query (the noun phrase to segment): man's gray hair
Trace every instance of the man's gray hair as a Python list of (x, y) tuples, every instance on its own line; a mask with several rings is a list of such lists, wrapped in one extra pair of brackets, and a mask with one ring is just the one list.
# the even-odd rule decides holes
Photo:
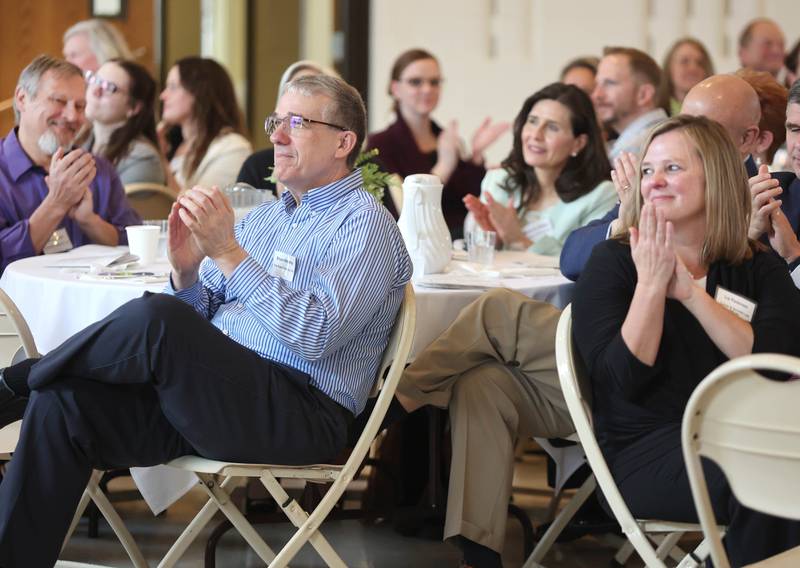
[(800, 79), (797, 79), (792, 85), (789, 91), (788, 96), (788, 104), (800, 104)]
[(63, 42), (78, 34), (86, 34), (90, 48), (100, 65), (113, 58), (133, 59), (132, 53), (120, 31), (109, 23), (99, 19), (91, 19), (78, 22), (66, 30), (63, 37)]
[(363, 144), (366, 134), (366, 109), (361, 96), (357, 90), (343, 80), (336, 77), (324, 75), (300, 77), (288, 83), (282, 93), (290, 92), (310, 96), (323, 95), (332, 101), (324, 107), (322, 113), (322, 120), (341, 126), (356, 134), (356, 143), (353, 149), (347, 157), (347, 165), (352, 168)]
[[(45, 55), (39, 55), (30, 63), (24, 68), (19, 77), (16, 88), (24, 91), (29, 98), (35, 98), (38, 92), (41, 79), (45, 73), (51, 72), (60, 77), (68, 77), (75, 76), (83, 78), (83, 74), (79, 68), (71, 63)], [(13, 101), (16, 125), (19, 125), (19, 111), (16, 104), (16, 96)]]

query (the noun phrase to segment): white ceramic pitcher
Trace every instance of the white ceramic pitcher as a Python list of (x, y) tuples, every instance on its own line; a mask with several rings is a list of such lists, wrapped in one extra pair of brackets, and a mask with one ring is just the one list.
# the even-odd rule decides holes
[(451, 259), (452, 249), (452, 242), (448, 228), (445, 222), (441, 206), (443, 185), (437, 176), (428, 174), (415, 174), (406, 177), (403, 183), (403, 204), (398, 224), (413, 264), (413, 279), (418, 278), (427, 274), (442, 272)]

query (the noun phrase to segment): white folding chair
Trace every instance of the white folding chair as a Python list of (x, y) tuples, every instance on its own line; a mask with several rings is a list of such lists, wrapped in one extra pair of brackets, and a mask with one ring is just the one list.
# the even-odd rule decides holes
[[(39, 354), (29, 328), (18, 308), (4, 291), (0, 289), (0, 357), (3, 365), (14, 363), (26, 358), (38, 357)], [(147, 564), (133, 538), (99, 486), (99, 481), (102, 475), (102, 471), (94, 471), (79, 504), (64, 542), (68, 541), (90, 500), (94, 501), (98, 508), (102, 513), (127, 552), (135, 568), (146, 568)], [(19, 437), (22, 421), (17, 421), (0, 429), (0, 460), (8, 460), (12, 458)], [(56, 565), (63, 568), (89, 568), (95, 565), (61, 561)], [(38, 514), (47, 514), (44, 510)]]
[[(158, 567), (173, 567), (210, 519), (220, 509), (261, 559), (272, 568), (286, 567), (305, 543), (310, 542), (328, 566), (343, 567), (347, 566), (320, 532), (320, 526), (343, 494), (366, 456), (379, 428), (394, 393), (410, 352), (415, 328), (416, 311), (413, 287), (409, 283), (405, 289), (404, 298), (378, 371), (373, 393), (378, 392), (378, 399), (364, 430), (345, 464), (340, 466), (323, 464), (304, 466), (232, 463), (211, 460), (195, 456), (186, 456), (172, 461), (168, 465), (196, 473), (200, 479), (200, 485), (209, 496), (209, 500), (185, 530), (162, 560)], [(276, 556), (230, 499), (230, 491), (236, 485), (235, 480), (253, 477), (259, 479), (298, 530)], [(300, 507), (298, 503), (287, 494), (277, 479), (292, 479), (315, 483), (331, 483), (328, 491), (310, 515)], [(216, 476), (225, 477), (220, 483)], [(389, 373), (382, 379), (387, 368)]]
[(140, 182), (125, 185), (124, 189), (129, 202), (131, 206), (143, 219), (166, 219), (176, 198), (177, 194), (167, 186), (155, 183)]
[[(800, 374), (800, 359), (779, 354), (758, 354), (738, 358), (725, 363), (712, 372), (694, 391), (685, 410), (682, 425), (682, 445), (693, 496), (705, 537), (709, 543), (712, 558), (716, 568), (730, 568), (716, 523), (700, 458), (704, 456), (714, 461), (723, 471), (736, 498), (746, 507), (779, 517), (800, 520), (800, 413), (797, 408), (800, 397), (800, 381), (779, 382), (764, 378), (756, 370), (780, 372), (795, 375)], [(800, 546), (785, 553), (754, 565), (767, 567), (800, 566)]]
[[(707, 555), (708, 548), (704, 541), (691, 553), (685, 555), (675, 546), (684, 532), (698, 532), (702, 529), (696, 524), (651, 520), (634, 519), (623, 499), (599, 447), (593, 430), (589, 397), (584, 394), (589, 388), (588, 377), (580, 359), (575, 352), (572, 338), (571, 319), (571, 306), (567, 306), (563, 311), (558, 324), (556, 335), (556, 360), (560, 383), (569, 411), (585, 454), (594, 476), (623, 532), (631, 545), (649, 568), (665, 568), (664, 559), (669, 556), (679, 560), (678, 568), (699, 567)], [(624, 546), (617, 556), (617, 560), (627, 557), (631, 552)], [(525, 568), (539, 565), (529, 560)]]

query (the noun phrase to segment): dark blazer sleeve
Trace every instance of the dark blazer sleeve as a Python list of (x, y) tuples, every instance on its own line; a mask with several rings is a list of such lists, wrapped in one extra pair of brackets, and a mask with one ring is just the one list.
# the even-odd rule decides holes
[(571, 280), (577, 281), (590, 256), (595, 245), (600, 242), (606, 240), (609, 227), (613, 220), (617, 218), (619, 210), (619, 205), (617, 205), (603, 217), (575, 230), (568, 236), (560, 255), (560, 269), (563, 275)]
[(795, 286), (786, 268), (786, 263), (773, 252), (759, 253), (754, 261), (753, 272), (758, 300), (752, 323), (754, 338), (753, 352), (774, 352), (800, 356), (800, 292)]

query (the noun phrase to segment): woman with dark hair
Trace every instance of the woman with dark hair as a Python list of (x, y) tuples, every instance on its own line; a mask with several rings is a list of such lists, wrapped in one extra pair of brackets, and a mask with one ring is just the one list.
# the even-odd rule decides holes
[[(169, 71), (165, 88), (161, 94), (162, 108), (162, 122), (158, 128), (162, 150), (170, 159), (167, 185), (178, 191), (197, 185), (222, 187), (234, 182), (243, 162), (252, 152), (251, 144), (243, 135), (242, 118), (230, 77), (223, 67), (214, 60), (197, 57), (187, 57), (178, 61)], [(170, 126), (180, 126), (183, 140), (177, 148), (167, 148), (166, 133)]]
[[(602, 451), (620, 491), (634, 517), (684, 522), (698, 522), (681, 448), (681, 422), (687, 402), (696, 386), (713, 370), (728, 359), (759, 352), (800, 355), (800, 297), (783, 260), (748, 236), (751, 199), (742, 159), (725, 128), (708, 118), (680, 115), (655, 125), (643, 147), (641, 163), (632, 179), (618, 171), (620, 191), (633, 193), (618, 234), (596, 246), (576, 285), (572, 308), (574, 340), (591, 379), (594, 426)], [(725, 545), (733, 567), (747, 565), (800, 544), (800, 523), (755, 512), (739, 502), (720, 468), (710, 460), (703, 465), (716, 521), (726, 527)]]
[(602, 137), (590, 98), (577, 86), (554, 83), (542, 89), (527, 99), (514, 122), (514, 138), (512, 151), (499, 168), (488, 172), (483, 180), (481, 198), (466, 195), (464, 202), (482, 229), (495, 231), (506, 247), (550, 255), (559, 254), (564, 242), (571, 231), (603, 215), (614, 206), (617, 196), (609, 177), (611, 168), (605, 152)]
[(86, 116), (92, 123), (92, 134), (88, 143), (92, 152), (106, 158), (115, 166), (123, 185), (140, 182), (165, 183), (165, 174), (156, 136), (154, 107), (157, 85), (146, 69), (140, 65), (128, 60), (112, 59), (102, 65), (96, 73), (87, 72), (87, 97)]
[(710, 56), (706, 48), (700, 41), (690, 37), (686, 37), (676, 41), (666, 54), (662, 64), (663, 75), (660, 100), (669, 105), (670, 116), (679, 115), (683, 100), (688, 91), (698, 83), (714, 74), (714, 67)]
[[(383, 170), (403, 177), (417, 173), (430, 173), (438, 176), (444, 185), (442, 208), (450, 232), (460, 236), (465, 214), (461, 201), (466, 194), (478, 194), (481, 180), (485, 174), (483, 153), (509, 126), (505, 123), (492, 124), (487, 117), (472, 137), (470, 157), (463, 160), (457, 122), (452, 120), (444, 130), (430, 117), (438, 104), (443, 79), (437, 59), (427, 51), (420, 49), (411, 49), (400, 55), (393, 65), (388, 90), (393, 100), (397, 120), (385, 130), (368, 136), (367, 149), (378, 148), (379, 154), (375, 160)], [(387, 191), (383, 203), (397, 217), (397, 211)]]

